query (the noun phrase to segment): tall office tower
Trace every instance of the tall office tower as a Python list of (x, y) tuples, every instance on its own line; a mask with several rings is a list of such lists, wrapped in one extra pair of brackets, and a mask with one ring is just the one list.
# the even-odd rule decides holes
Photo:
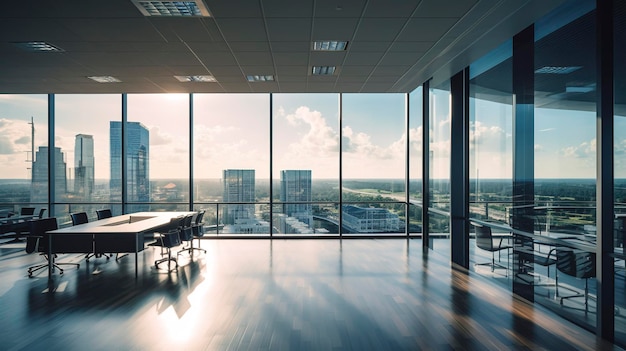
[(94, 143), (92, 135), (78, 134), (75, 139), (74, 160), (74, 191), (75, 195), (85, 200), (90, 200), (94, 186)]
[[(311, 174), (311, 170), (282, 170), (280, 178), (280, 200), (283, 204), (283, 213), (290, 217), (295, 218), (311, 227), (313, 226), (312, 203), (311, 205), (312, 198), (311, 187), (312, 181)], [(305, 203), (292, 203), (294, 202), (307, 202)]]
[[(127, 196), (126, 201), (131, 202), (150, 202), (149, 165), (149, 130), (139, 122), (127, 122), (125, 126), (126, 132), (126, 174)], [(122, 184), (122, 123), (118, 121), (110, 121), (110, 155), (111, 159), (110, 166), (111, 173), (110, 180), (110, 190), (112, 197), (121, 196)]]
[(223, 214), (223, 224), (239, 224), (255, 218), (255, 170), (230, 169), (228, 170), (223, 170), (223, 183), (224, 187), (223, 194), (223, 203), (250, 203), (248, 204), (239, 204), (227, 205)]
[[(31, 203), (48, 203), (48, 152), (49, 148), (46, 146), (40, 146), (36, 152), (35, 159), (32, 165)], [(55, 193), (55, 201), (64, 200), (66, 199), (67, 192), (66, 173), (66, 163), (64, 159), (64, 154), (62, 153), (60, 148), (55, 147), (54, 151), (55, 165), (55, 177), (54, 181)]]

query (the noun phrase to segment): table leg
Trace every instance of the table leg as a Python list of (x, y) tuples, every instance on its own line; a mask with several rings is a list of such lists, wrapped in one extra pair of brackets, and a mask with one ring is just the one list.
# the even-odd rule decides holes
[(53, 267), (54, 261), (53, 263), (54, 258), (52, 254), (52, 235), (48, 235), (48, 245), (47, 249), (48, 259), (48, 277), (50, 281), (52, 279), (52, 275)]
[(139, 235), (144, 235), (142, 234), (137, 234), (136, 237), (135, 256), (135, 278), (138, 279), (138, 253), (139, 239)]

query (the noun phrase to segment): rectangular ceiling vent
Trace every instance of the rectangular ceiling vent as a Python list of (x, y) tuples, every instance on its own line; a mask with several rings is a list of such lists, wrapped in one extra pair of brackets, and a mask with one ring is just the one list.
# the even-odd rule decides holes
[(337, 67), (333, 66), (313, 66), (312, 69), (312, 74), (315, 75), (333, 75)]
[(217, 82), (216, 78), (211, 75), (191, 75), (189, 76), (174, 76), (178, 81), (183, 82)]
[(265, 82), (274, 81), (274, 76), (272, 75), (247, 75), (247, 77), (246, 77), (248, 82)]
[(155, 1), (135, 0), (131, 0), (144, 16), (176, 17), (211, 17), (209, 10), (202, 0), (176, 1)]
[(347, 45), (348, 41), (341, 41), (331, 40), (329, 41), (314, 41), (313, 44), (313, 51), (342, 51), (346, 50)]

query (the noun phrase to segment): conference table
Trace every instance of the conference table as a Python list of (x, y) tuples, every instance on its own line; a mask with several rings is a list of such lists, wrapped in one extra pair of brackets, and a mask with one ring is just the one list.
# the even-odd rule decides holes
[(48, 264), (48, 275), (51, 280), (53, 272), (54, 254), (59, 253), (135, 253), (135, 277), (138, 277), (138, 253), (144, 250), (145, 234), (150, 234), (155, 232), (166, 231), (176, 228), (179, 217), (192, 214), (195, 212), (138, 212), (108, 218), (46, 232), (48, 239), (48, 248), (47, 252), (50, 258)]

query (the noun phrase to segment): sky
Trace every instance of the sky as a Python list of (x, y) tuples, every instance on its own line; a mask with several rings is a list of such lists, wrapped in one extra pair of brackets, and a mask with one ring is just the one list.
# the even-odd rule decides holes
[[(284, 169), (311, 169), (315, 178), (338, 178), (339, 138), (343, 133), (343, 178), (403, 178), (405, 173), (405, 107), (403, 94), (343, 94), (342, 133), (339, 124), (339, 97), (335, 94), (274, 94), (272, 108), (274, 179)], [(255, 169), (258, 179), (269, 178), (270, 146), (270, 100), (268, 94), (194, 94), (194, 147), (195, 153), (194, 176), (198, 178), (220, 178), (223, 169)], [(536, 108), (535, 113), (535, 178), (595, 178), (595, 113), (589, 112)], [(189, 94), (128, 94), (128, 120), (142, 123), (150, 132), (150, 178), (187, 178), (189, 163)], [(95, 147), (96, 178), (109, 178), (109, 120), (121, 120), (121, 95), (60, 95), (55, 95), (56, 127), (56, 145), (64, 152), (68, 168), (73, 168), (75, 134), (93, 134)], [(35, 123), (35, 146), (47, 145), (47, 95), (0, 95), (0, 163), (3, 169), (0, 178), (27, 178), (32, 116)], [(471, 134), (473, 155), (471, 175), (483, 178), (511, 178), (511, 106), (479, 100), (473, 104), (475, 119)], [(433, 178), (449, 178), (449, 98), (445, 92), (435, 91), (435, 118), (432, 123)], [(626, 176), (626, 166), (621, 158), (626, 150), (626, 118), (616, 118), (616, 177)], [(421, 172), (421, 124), (411, 121), (411, 151), (419, 156), (411, 158), (411, 173)], [(412, 103), (412, 108), (422, 108)]]

